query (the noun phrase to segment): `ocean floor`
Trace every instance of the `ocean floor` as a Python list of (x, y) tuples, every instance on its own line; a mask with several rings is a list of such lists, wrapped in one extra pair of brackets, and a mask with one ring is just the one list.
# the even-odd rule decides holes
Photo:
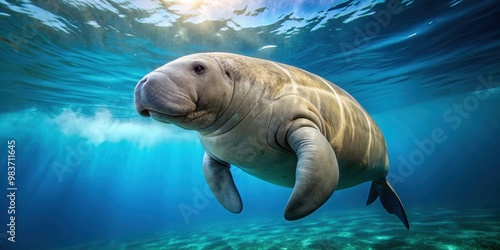
[(435, 206), (409, 209), (408, 214), (411, 227), (408, 231), (394, 215), (390, 215), (381, 210), (371, 207), (354, 210), (347, 210), (323, 213), (315, 216), (314, 220), (301, 220), (293, 222), (279, 221), (275, 219), (246, 219), (209, 224), (189, 229), (167, 231), (159, 234), (143, 236), (133, 239), (117, 240), (106, 242), (99, 242), (78, 246), (63, 248), (64, 250), (129, 249), (147, 250), (160, 249), (264, 249), (272, 250), (297, 249), (450, 249), (500, 249), (500, 207), (490, 207)]

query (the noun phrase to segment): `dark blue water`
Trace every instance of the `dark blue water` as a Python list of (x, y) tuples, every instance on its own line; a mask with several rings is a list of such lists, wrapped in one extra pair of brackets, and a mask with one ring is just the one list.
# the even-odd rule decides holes
[[(0, 163), (0, 249), (50, 249), (105, 242), (95, 249), (118, 249), (121, 242), (130, 242), (124, 249), (177, 249), (286, 248), (338, 249), (349, 246), (362, 248), (423, 247), (438, 249), (454, 249), (461, 246), (494, 249), (500, 246), (500, 223), (500, 165), (497, 158), (500, 153), (500, 4), (496, 1), (417, 1), (180, 1), (0, 1)], [(314, 214), (295, 225), (283, 220), (283, 211), (291, 190), (261, 181), (234, 168), (235, 181), (242, 196), (245, 210), (239, 215), (230, 214), (214, 199), (205, 183), (201, 167), (203, 150), (195, 133), (140, 117), (133, 108), (134, 85), (147, 73), (169, 61), (186, 54), (210, 51), (226, 51), (290, 64), (322, 76), (343, 88), (358, 100), (380, 126), (388, 144), (391, 169), (389, 179), (405, 204), (413, 229), (407, 232), (394, 215), (388, 215), (378, 203), (365, 208), (369, 183), (335, 193), (329, 201)], [(15, 140), (15, 243), (9, 241), (9, 215), (8, 150), (9, 140)], [(473, 239), (462, 241), (459, 231)], [(325, 235), (321, 240), (310, 240), (313, 235)], [(232, 231), (241, 237), (227, 240)], [(389, 227), (395, 230), (381, 234), (381, 229)], [(443, 233), (444, 237), (434, 237), (432, 232)], [(130, 239), (148, 239), (132, 244)], [(203, 238), (209, 232), (219, 236)], [(260, 240), (243, 242), (243, 238)]]

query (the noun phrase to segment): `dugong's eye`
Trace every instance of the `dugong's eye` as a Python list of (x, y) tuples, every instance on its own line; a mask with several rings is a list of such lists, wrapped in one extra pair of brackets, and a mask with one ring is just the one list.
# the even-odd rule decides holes
[(200, 74), (204, 73), (205, 69), (205, 67), (199, 64), (196, 64), (193, 68), (194, 72), (198, 74)]

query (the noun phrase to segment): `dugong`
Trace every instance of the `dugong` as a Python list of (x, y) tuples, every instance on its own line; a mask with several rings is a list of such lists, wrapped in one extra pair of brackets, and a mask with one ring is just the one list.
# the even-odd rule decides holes
[(240, 213), (242, 209), (242, 200), (231, 175), (230, 166), (235, 166), (249, 174), (266, 181), (293, 189), (284, 212), (285, 220), (295, 220), (307, 216), (324, 204), (335, 191), (351, 187), (367, 181), (372, 181), (367, 206), (379, 197), (383, 206), (389, 213), (395, 214), (409, 230), (409, 223), (401, 201), (386, 179), (389, 169), (389, 162), (386, 143), (378, 126), (365, 110), (353, 97), (336, 85), (318, 76), (295, 67), (275, 62), (228, 53), (200, 53), (185, 56), (159, 67), (140, 80), (136, 86), (134, 96), (136, 109), (140, 115), (152, 118), (160, 122), (173, 124), (189, 130), (196, 130), (204, 148), (203, 169), (206, 180), (214, 195), (222, 206), (233, 213)]

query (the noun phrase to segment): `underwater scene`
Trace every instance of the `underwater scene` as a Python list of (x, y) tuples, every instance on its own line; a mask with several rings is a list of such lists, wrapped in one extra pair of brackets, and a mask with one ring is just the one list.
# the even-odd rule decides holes
[[(500, 249), (500, 161), (494, 158), (500, 155), (500, 5), (499, 1), (449, 0), (445, 1), (403, 0), (323, 0), (319, 1), (225, 0), (0, 0), (0, 249), (43, 250), (158, 249)], [(195, 54), (209, 52), (223, 52), (232, 54)]]

